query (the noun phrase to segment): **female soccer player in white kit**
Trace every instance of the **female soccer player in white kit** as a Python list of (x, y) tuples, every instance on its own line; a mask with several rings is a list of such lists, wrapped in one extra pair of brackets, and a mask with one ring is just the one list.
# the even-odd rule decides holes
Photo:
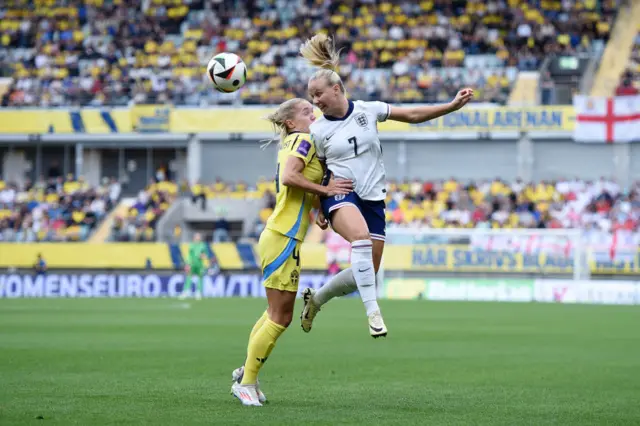
[(473, 98), (473, 89), (460, 90), (453, 101), (446, 104), (429, 106), (399, 107), (382, 102), (351, 101), (347, 98), (344, 85), (338, 73), (339, 55), (331, 39), (323, 34), (317, 34), (305, 43), (300, 50), (301, 55), (311, 64), (322, 68), (311, 77), (308, 83), (309, 96), (324, 115), (311, 124), (311, 134), (315, 142), (318, 158), (326, 164), (327, 175), (352, 180), (355, 192), (321, 199), (322, 213), (318, 217), (317, 223), (324, 229), (330, 224), (335, 231), (352, 244), (351, 267), (339, 273), (328, 283), (316, 292), (310, 288), (303, 292), (304, 304), (301, 319), (303, 331), (310, 332), (315, 317), (321, 306), (333, 298), (351, 293), (357, 289), (365, 306), (371, 336), (375, 338), (387, 335), (387, 328), (383, 320), (377, 301), (376, 286), (376, 276), (383, 254), (386, 222), (385, 215), (386, 182), (381, 143), (378, 136), (377, 123), (390, 120), (408, 123), (420, 123), (442, 116), (460, 109)]

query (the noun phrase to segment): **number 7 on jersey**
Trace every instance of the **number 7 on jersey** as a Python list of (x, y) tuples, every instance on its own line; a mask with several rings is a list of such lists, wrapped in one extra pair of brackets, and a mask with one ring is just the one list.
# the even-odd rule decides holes
[(358, 154), (358, 150), (357, 139), (355, 136), (348, 138), (348, 142), (354, 146), (354, 155), (357, 156)]

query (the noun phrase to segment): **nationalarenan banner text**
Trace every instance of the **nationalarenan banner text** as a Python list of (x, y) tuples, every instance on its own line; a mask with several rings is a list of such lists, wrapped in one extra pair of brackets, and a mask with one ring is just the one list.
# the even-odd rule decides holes
[[(0, 274), (0, 298), (121, 298), (125, 297), (142, 298), (175, 297), (181, 294), (186, 277), (181, 274), (166, 275), (150, 274), (56, 274), (52, 273), (39, 275)], [(260, 274), (234, 274), (226, 275), (205, 276), (203, 280), (203, 296), (212, 298), (219, 297), (266, 297)], [(328, 278), (324, 275), (308, 275), (304, 274), (300, 277), (299, 286), (300, 291), (308, 287), (317, 289), (321, 287)]]
[(610, 98), (595, 98), (584, 96), (575, 96), (574, 101), (575, 115), (574, 140), (578, 142), (597, 143), (632, 142), (640, 142), (640, 96), (626, 96)]

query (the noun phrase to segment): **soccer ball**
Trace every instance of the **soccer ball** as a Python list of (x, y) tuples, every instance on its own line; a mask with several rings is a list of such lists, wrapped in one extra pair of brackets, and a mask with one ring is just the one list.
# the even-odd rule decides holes
[(216, 90), (226, 93), (234, 92), (243, 86), (246, 80), (246, 66), (240, 57), (232, 53), (223, 52), (215, 55), (209, 62), (207, 66), (207, 72)]

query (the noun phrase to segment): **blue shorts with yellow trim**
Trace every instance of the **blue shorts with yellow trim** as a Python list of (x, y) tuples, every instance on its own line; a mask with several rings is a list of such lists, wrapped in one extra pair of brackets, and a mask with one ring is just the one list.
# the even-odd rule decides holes
[(301, 242), (295, 239), (265, 228), (260, 237), (258, 245), (258, 254), (260, 258), (263, 275), (263, 283), (265, 287), (297, 293), (300, 274), (300, 258), (299, 253)]

